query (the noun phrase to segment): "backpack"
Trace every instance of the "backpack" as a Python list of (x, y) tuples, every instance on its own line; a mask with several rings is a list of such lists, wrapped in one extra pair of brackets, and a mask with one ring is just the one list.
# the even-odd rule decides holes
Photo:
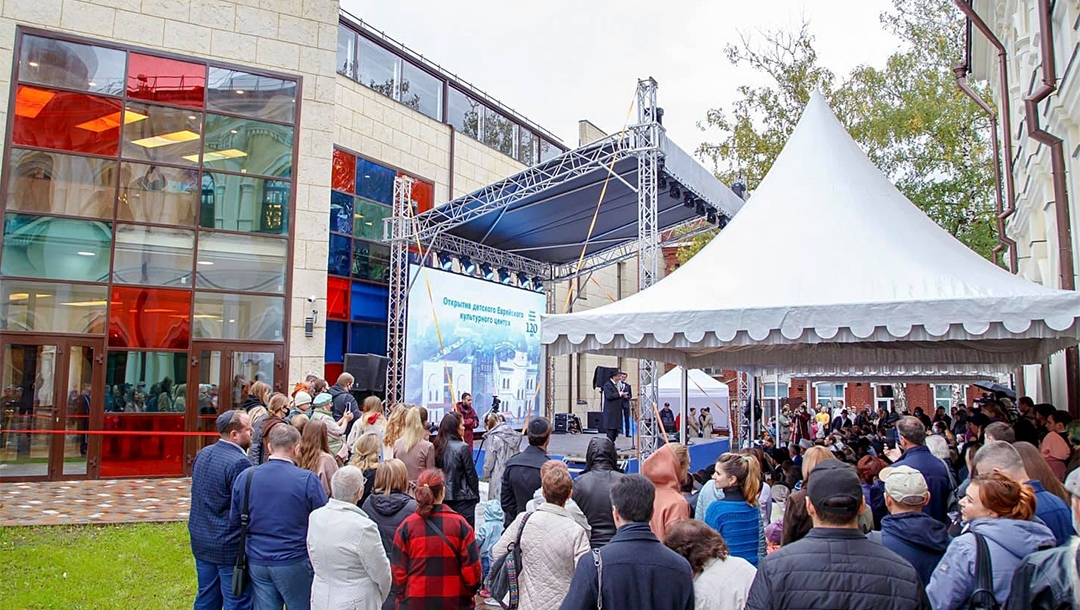
[[(499, 605), (510, 610), (515, 610), (518, 606), (518, 578), (523, 568), (520, 547), (522, 533), (528, 519), (532, 513), (524, 513), (524, 515), (517, 532), (515, 541), (508, 546), (507, 553), (493, 563), (486, 584), (492, 598), (499, 601)], [(508, 604), (503, 604), (502, 600), (508, 596)]]
[(967, 606), (969, 610), (1000, 610), (1001, 606), (994, 596), (992, 565), (989, 549), (984, 537), (980, 533), (970, 532), (976, 537), (976, 557), (974, 590), (968, 599)]

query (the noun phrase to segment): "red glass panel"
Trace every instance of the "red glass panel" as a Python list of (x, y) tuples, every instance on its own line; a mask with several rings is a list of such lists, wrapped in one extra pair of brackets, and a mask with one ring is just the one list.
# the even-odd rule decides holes
[(129, 61), (127, 83), (127, 96), (135, 98), (200, 108), (204, 107), (204, 95), (206, 83), (206, 65), (131, 53)]
[(333, 153), (332, 180), (332, 188), (344, 192), (355, 194), (355, 182), (356, 160), (354, 155), (335, 149)]
[(109, 311), (109, 346), (116, 347), (186, 349), (189, 345), (191, 321), (191, 292), (179, 290), (131, 288), (113, 288)]
[(151, 476), (182, 475), (183, 467), (184, 436), (159, 433), (166, 432), (182, 432), (184, 428), (184, 417), (182, 413), (172, 414), (150, 413), (126, 413), (114, 415), (106, 414), (104, 421), (104, 430), (119, 432), (141, 432), (146, 434), (120, 434), (103, 436), (101, 453), (100, 476), (104, 478), (132, 476)]
[(117, 100), (85, 94), (56, 91), (23, 85), (19, 85), (16, 96), (13, 136), (14, 143), (62, 150), (110, 155), (116, 155), (120, 134), (121, 102)]
[(336, 380), (344, 370), (343, 363), (328, 363), (324, 365), (324, 379), (332, 380)]
[(433, 209), (434, 203), (433, 184), (417, 180), (413, 184), (411, 195), (411, 199), (417, 206), (418, 213), (422, 213)]
[(349, 303), (350, 281), (340, 278), (328, 277), (327, 302), (327, 319), (345, 320), (349, 320)]

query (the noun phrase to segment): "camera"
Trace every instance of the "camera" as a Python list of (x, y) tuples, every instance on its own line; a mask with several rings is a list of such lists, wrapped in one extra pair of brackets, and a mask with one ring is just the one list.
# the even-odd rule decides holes
[(307, 301), (310, 303), (315, 303), (317, 299), (317, 296), (313, 295), (307, 298)]
[(492, 412), (498, 413), (501, 403), (500, 397), (494, 396), (492, 398), (492, 403), (491, 408)]

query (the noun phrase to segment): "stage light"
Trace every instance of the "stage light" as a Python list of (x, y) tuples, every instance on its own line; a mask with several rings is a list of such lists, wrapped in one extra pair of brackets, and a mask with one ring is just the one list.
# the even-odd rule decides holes
[(439, 253), (438, 256), (439, 265), (442, 270), (451, 270), (453, 266), (453, 256), (449, 254), (445, 253)]
[(533, 289), (539, 291), (543, 291), (543, 285), (544, 279), (538, 276), (532, 278)]
[(657, 186), (658, 184), (658, 190), (667, 189), (668, 185), (668, 181), (666, 175), (660, 174), (658, 178)]
[(504, 284), (510, 284), (513, 277), (509, 270), (505, 268), (499, 268), (498, 273), (499, 281)]
[(522, 288), (531, 288), (531, 284), (530, 280), (528, 276), (525, 272), (518, 272), (517, 275), (518, 285)]
[(494, 271), (490, 265), (486, 263), (480, 264), (480, 270), (483, 277), (487, 280), (493, 280), (495, 276)]
[(717, 225), (720, 229), (724, 229), (727, 225), (729, 221), (728, 217), (722, 213), (717, 219)]
[(467, 275), (474, 275), (476, 268), (475, 262), (474, 264), (469, 257), (465, 256), (460, 256), (459, 261), (462, 272)]
[(715, 210), (709, 209), (707, 212), (706, 217), (708, 224), (712, 224), (716, 223), (717, 219), (717, 215)]
[(683, 206), (687, 208), (693, 208), (694, 206), (695, 197), (692, 192), (686, 191), (683, 196)]
[(707, 212), (706, 206), (703, 200), (697, 198), (695, 205), (695, 210), (697, 214), (702, 216), (706, 216)]
[(678, 200), (682, 195), (682, 193), (677, 182), (670, 187), (669, 196), (674, 199)]

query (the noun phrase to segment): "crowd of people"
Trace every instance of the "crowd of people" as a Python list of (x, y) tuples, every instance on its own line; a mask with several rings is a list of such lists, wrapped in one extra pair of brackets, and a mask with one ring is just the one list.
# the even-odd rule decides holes
[[(348, 373), (331, 385), (314, 377), (299, 385), (290, 397), (253, 386), (242, 408), (220, 414), (215, 422), (221, 439), (198, 453), (193, 467), (190, 530), (199, 588), (194, 608), (379, 609), (475, 608), (476, 604), (523, 609), (732, 609), (859, 608), (948, 610), (966, 608), (1080, 608), (1076, 524), (1080, 516), (1078, 432), (1066, 412), (1022, 398), (1017, 404), (989, 397), (973, 407), (927, 413), (860, 410), (854, 418), (798, 406), (781, 414), (779, 439), (766, 433), (743, 450), (723, 453), (709, 467), (692, 473), (688, 448), (668, 442), (641, 463), (641, 475), (624, 473), (613, 441), (606, 435), (590, 439), (583, 471), (574, 478), (565, 463), (547, 455), (552, 423), (535, 416), (517, 431), (496, 411), (484, 417), (486, 450), (480, 459), (473, 446), (479, 419), (467, 395), (432, 426), (423, 407), (399, 404), (387, 409), (376, 397), (356, 401)], [(477, 459), (488, 482), (486, 502), (481, 489)]]

